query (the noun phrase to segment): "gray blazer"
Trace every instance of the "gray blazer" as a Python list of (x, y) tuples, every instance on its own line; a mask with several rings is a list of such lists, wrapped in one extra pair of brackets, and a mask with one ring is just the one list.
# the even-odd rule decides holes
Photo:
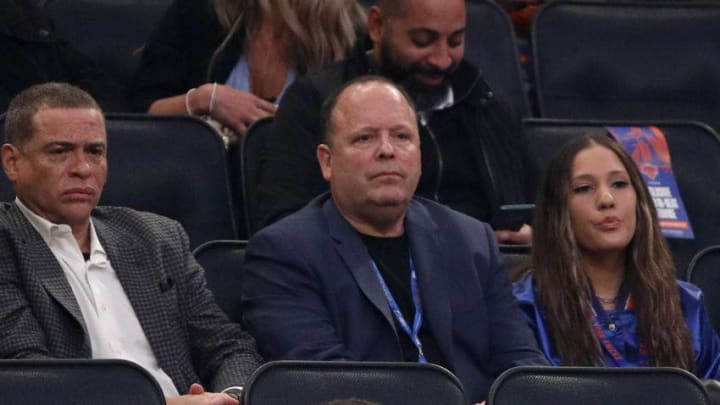
[[(200, 381), (207, 389), (216, 391), (229, 386), (243, 384), (261, 360), (256, 351), (253, 339), (236, 324), (230, 322), (214, 301), (212, 294), (206, 287), (204, 273), (190, 252), (186, 234), (177, 222), (157, 215), (116, 207), (97, 207), (92, 214), (98, 236), (141, 324), (160, 366), (170, 377), (180, 393), (186, 393), (191, 383)], [(78, 304), (60, 265), (42, 238), (27, 220), (15, 204), (0, 204), (0, 358), (90, 358), (91, 350), (85, 324)]]

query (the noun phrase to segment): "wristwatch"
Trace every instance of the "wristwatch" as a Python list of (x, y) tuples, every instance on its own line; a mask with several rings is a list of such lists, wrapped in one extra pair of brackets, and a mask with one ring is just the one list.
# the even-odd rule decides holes
[(224, 393), (239, 401), (240, 402), (242, 401), (243, 387), (241, 386), (232, 386), (222, 390), (222, 393)]

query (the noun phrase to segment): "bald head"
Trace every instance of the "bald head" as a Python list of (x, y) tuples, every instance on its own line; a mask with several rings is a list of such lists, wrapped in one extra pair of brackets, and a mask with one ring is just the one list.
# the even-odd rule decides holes
[[(385, 87), (389, 94), (393, 94), (398, 103), (407, 105), (408, 110), (415, 120), (415, 111), (413, 102), (409, 95), (400, 87), (388, 79), (380, 76), (368, 75), (359, 77), (348, 82), (329, 95), (323, 104), (321, 111), (321, 118), (324, 125), (324, 130), (323, 143), (330, 145), (334, 134), (337, 130), (336, 122), (336, 110), (342, 98), (349, 94), (353, 95), (357, 98), (367, 91), (381, 87)], [(360, 100), (355, 100), (355, 103), (360, 103)]]

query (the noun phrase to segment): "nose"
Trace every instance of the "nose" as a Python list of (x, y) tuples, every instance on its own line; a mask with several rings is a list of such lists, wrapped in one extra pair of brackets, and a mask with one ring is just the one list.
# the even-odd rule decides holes
[(614, 207), (615, 203), (614, 196), (609, 188), (604, 187), (600, 189), (599, 188), (598, 203), (600, 209), (605, 209)]
[(389, 159), (394, 157), (394, 146), (389, 135), (385, 134), (380, 137), (380, 141), (378, 147), (378, 153), (377, 155), (379, 159)]
[(427, 60), (427, 63), (437, 70), (443, 71), (449, 68), (452, 64), (452, 59), (449, 46), (443, 42), (439, 42), (433, 49)]
[(85, 178), (89, 177), (92, 173), (90, 161), (84, 152), (79, 152), (74, 155), (73, 161), (71, 165), (71, 174), (78, 177)]

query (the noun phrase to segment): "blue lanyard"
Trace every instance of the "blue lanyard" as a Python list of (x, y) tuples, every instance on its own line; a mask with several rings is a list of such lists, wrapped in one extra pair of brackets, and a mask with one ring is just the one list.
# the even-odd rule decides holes
[(382, 287), (391, 310), (395, 318), (418, 350), (418, 363), (427, 363), (419, 337), (419, 333), (422, 322), (422, 309), (420, 297), (418, 291), (416, 270), (411, 256), (409, 262), (411, 273), (411, 290), (413, 302), (415, 307), (415, 311), (412, 329), (412, 331), (400, 310), (398, 305), (388, 287), (378, 267), (374, 261), (371, 262)]

